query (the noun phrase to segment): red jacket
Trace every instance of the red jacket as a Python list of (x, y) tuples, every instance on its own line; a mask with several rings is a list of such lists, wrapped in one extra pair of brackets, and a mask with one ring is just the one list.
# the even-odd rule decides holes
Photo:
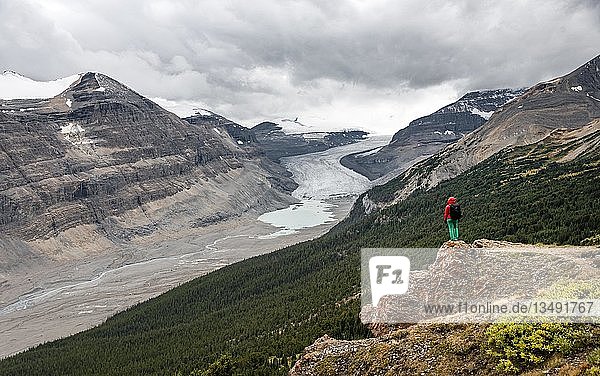
[(444, 213), (444, 221), (450, 219), (450, 205), (454, 204), (457, 202), (456, 198), (452, 197), (450, 197), (447, 202)]

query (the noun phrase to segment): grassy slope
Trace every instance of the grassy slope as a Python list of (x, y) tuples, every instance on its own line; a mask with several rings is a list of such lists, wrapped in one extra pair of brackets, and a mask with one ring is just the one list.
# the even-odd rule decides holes
[[(369, 332), (357, 321), (359, 301), (345, 299), (359, 291), (359, 250), (361, 246), (375, 247), (416, 246), (436, 247), (446, 240), (446, 229), (440, 217), (447, 196), (451, 194), (460, 198), (465, 216), (461, 224), (461, 237), (469, 242), (479, 237), (534, 243), (577, 244), (600, 233), (600, 156), (559, 165), (547, 159), (544, 146), (528, 146), (493, 157), (470, 171), (427, 192), (416, 192), (405, 201), (368, 217), (341, 224), (328, 234), (318, 239), (232, 265), (190, 282), (167, 293), (115, 316), (99, 327), (74, 336), (45, 345), (0, 362), (0, 375), (101, 374), (162, 374), (204, 368), (224, 353), (231, 353), (238, 374), (285, 374), (296, 354), (318, 337), (326, 333), (338, 338), (361, 338)], [(371, 193), (383, 196), (401, 182), (393, 181)], [(432, 260), (421, 260), (424, 266)]]

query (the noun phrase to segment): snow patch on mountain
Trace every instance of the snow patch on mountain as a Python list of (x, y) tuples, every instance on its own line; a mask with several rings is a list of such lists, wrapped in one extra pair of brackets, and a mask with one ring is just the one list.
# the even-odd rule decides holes
[(489, 90), (470, 92), (458, 101), (435, 112), (440, 114), (445, 113), (452, 113), (469, 112), (476, 115), (488, 120), (495, 111), (491, 110), (506, 104), (513, 100), (522, 94), (525, 90), (519, 89), (514, 90), (508, 89), (502, 89), (498, 90)]
[(331, 133), (332, 132), (355, 131), (362, 131), (359, 127), (346, 128), (342, 127), (336, 129), (329, 126), (323, 126), (310, 124), (300, 121), (298, 117), (294, 119), (286, 118), (281, 118), (273, 120), (269, 120), (269, 122), (273, 123), (282, 128), (281, 131), (288, 135), (293, 134), (301, 134), (306, 139), (315, 138), (322, 138)]
[(579, 92), (583, 90), (582, 86), (578, 85), (580, 86), (574, 86), (570, 88), (571, 90), (575, 92)]
[(0, 76), (0, 99), (42, 99), (55, 97), (64, 91), (76, 81), (81, 76), (78, 74), (51, 81), (36, 81), (12, 71), (4, 71)]
[(600, 103), (600, 99), (597, 98), (588, 93), (586, 93), (586, 96), (596, 101), (599, 101)]
[(198, 102), (188, 101), (174, 101), (158, 97), (155, 97), (150, 99), (161, 107), (175, 114), (181, 118), (184, 118), (196, 115), (207, 116), (211, 116), (215, 115), (212, 112), (205, 109), (202, 107), (207, 107), (203, 104)]
[(90, 138), (85, 137), (85, 129), (81, 125), (73, 123), (69, 123), (66, 125), (61, 127), (61, 132), (67, 141), (76, 146), (89, 145), (93, 144), (93, 140), (89, 139)]
[(490, 111), (486, 112), (487, 111), (482, 111), (476, 108), (472, 108), (470, 112), (475, 115), (478, 115), (482, 117), (487, 120), (490, 118), (494, 111)]

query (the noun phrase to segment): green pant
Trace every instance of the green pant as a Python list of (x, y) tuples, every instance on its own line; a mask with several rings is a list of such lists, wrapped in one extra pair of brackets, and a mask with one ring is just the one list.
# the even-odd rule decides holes
[(459, 236), (459, 232), (458, 221), (459, 220), (447, 219), (447, 222), (449, 230), (450, 240), (458, 240)]

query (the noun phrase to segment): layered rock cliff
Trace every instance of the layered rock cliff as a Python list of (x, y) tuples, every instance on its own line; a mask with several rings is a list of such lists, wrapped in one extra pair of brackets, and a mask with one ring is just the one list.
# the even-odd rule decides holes
[[(265, 197), (263, 205), (281, 192), (292, 190), (296, 185), (273, 163), (243, 148), (228, 134), (206, 124), (190, 124), (116, 81), (102, 74), (89, 72), (80, 75), (68, 89), (53, 98), (0, 100), (0, 232), (3, 237), (29, 240), (46, 239), (83, 224), (93, 224), (101, 228), (105, 219), (190, 189), (218, 181), (220, 176), (251, 175), (254, 183), (243, 188), (254, 190), (244, 193), (255, 199), (237, 208), (232, 203), (223, 216), (239, 214)], [(240, 193), (228, 188), (222, 200), (226, 201)]]

